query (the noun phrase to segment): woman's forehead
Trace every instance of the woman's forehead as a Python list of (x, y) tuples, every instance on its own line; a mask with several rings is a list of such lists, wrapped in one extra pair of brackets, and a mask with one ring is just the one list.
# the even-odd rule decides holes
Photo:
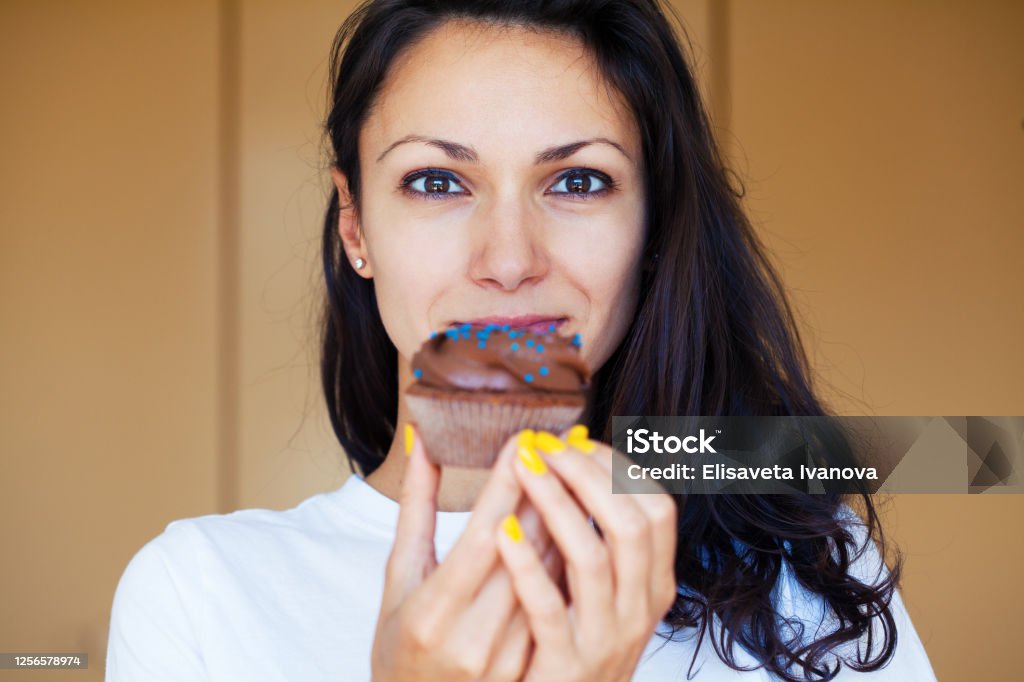
[(480, 150), (482, 157), (490, 147), (506, 156), (509, 146), (533, 153), (531, 147), (579, 139), (604, 138), (615, 141), (631, 159), (639, 158), (639, 137), (631, 112), (614, 89), (607, 86), (582, 43), (566, 35), (517, 27), (498, 27), (450, 22), (427, 35), (394, 62), (363, 129), (360, 147), (375, 159), (398, 140), (411, 135), (459, 141)]

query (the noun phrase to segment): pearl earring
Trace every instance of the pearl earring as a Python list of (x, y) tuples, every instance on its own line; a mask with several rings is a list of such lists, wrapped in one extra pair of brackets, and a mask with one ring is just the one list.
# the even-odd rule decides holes
[(362, 257), (357, 257), (354, 262), (354, 265), (357, 270), (361, 270), (366, 264), (366, 262)]

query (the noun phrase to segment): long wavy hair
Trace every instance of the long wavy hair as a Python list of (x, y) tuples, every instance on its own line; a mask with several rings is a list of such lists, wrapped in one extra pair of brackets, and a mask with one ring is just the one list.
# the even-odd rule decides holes
[[(639, 126), (645, 166), (647, 243), (639, 306), (625, 338), (593, 378), (592, 398), (584, 418), (595, 437), (611, 442), (611, 415), (827, 415), (812, 387), (811, 373), (783, 287), (741, 207), (742, 188), (732, 186), (680, 40), (657, 0), (372, 0), (361, 5), (342, 25), (333, 44), (330, 65), (331, 91), (325, 128), (334, 165), (347, 177), (354, 210), (359, 211), (360, 184), (358, 136), (394, 59), (444, 22), (457, 19), (554, 31), (576, 38), (591, 52), (604, 79), (622, 94)], [(858, 544), (843, 513), (844, 495), (698, 495), (678, 499), (678, 546), (675, 567), (680, 596), (665, 618), (675, 633), (691, 628), (710, 639), (719, 657), (738, 670), (734, 646), (743, 647), (770, 673), (784, 680), (832, 679), (844, 664), (861, 672), (882, 668), (894, 654), (898, 634), (889, 605), (901, 574), (899, 557), (886, 577), (873, 585), (852, 575), (851, 567), (874, 537), (886, 555), (884, 539), (872, 498), (863, 491), (858, 494), (868, 541)], [(398, 400), (397, 352), (385, 330), (378, 311), (373, 282), (356, 275), (345, 259), (338, 234), (339, 194), (334, 189), (324, 218), (323, 263), (327, 294), (322, 323), (321, 378), (332, 425), (354, 471), (370, 474), (383, 460), (395, 435)], [(776, 610), (772, 589), (785, 573), (825, 605), (822, 624), (811, 638)], [(856, 655), (837, 655), (846, 645), (855, 645)]]

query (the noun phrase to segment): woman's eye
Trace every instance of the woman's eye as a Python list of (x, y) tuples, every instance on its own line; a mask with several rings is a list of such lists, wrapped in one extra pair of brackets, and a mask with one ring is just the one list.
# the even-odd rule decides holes
[[(448, 199), (460, 194), (469, 194), (453, 174), (438, 170), (424, 170), (412, 174), (402, 181), (400, 188), (404, 193), (418, 198), (435, 199)], [(563, 195), (571, 199), (588, 199), (605, 194), (617, 186), (610, 178), (602, 172), (586, 169), (576, 169), (563, 173), (547, 193)]]
[(435, 171), (424, 171), (412, 175), (403, 180), (401, 188), (405, 193), (430, 199), (443, 199), (455, 194), (464, 194), (468, 193), (451, 174)]
[(588, 198), (606, 193), (613, 184), (610, 179), (602, 173), (586, 170), (573, 170), (562, 175), (549, 192), (556, 194), (564, 194), (574, 198)]

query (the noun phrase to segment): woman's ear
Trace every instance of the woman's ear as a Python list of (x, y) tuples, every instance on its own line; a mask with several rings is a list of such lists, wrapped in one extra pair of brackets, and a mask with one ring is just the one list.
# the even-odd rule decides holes
[(331, 176), (339, 197), (338, 231), (344, 251), (351, 266), (359, 275), (368, 279), (372, 277), (372, 267), (369, 262), (358, 215), (350, 194), (347, 178), (338, 168), (331, 167)]

